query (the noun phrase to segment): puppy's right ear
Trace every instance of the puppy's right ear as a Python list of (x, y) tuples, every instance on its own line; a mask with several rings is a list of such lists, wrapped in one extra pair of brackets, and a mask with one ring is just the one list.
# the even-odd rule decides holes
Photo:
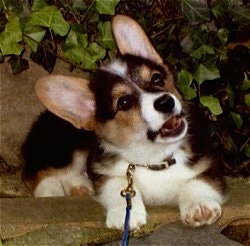
[(134, 20), (127, 16), (123, 15), (116, 15), (112, 20), (112, 28), (114, 36), (117, 46), (119, 50), (122, 55), (126, 54), (130, 54), (143, 57), (144, 58), (149, 59), (159, 64), (163, 63), (163, 60), (154, 48), (146, 34), (140, 25)]
[(95, 101), (94, 96), (92, 92), (88, 87), (89, 81), (81, 78), (75, 77), (56, 75), (49, 75), (39, 79), (36, 84), (35, 89), (37, 94), (39, 98), (46, 107), (52, 112), (58, 116), (72, 123), (76, 127), (80, 129), (92, 130), (94, 122), (95, 108)]

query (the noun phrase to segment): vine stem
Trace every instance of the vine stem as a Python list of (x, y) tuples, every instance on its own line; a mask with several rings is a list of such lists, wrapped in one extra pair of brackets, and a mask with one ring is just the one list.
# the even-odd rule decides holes
[(93, 6), (95, 2), (95, 0), (93, 0), (89, 6), (85, 13), (81, 19), (81, 22), (83, 22), (87, 16), (90, 10)]
[(30, 39), (36, 43), (37, 44), (41, 46), (50, 53), (55, 56), (59, 59), (77, 68), (82, 70), (83, 71), (88, 72), (92, 72), (95, 70), (93, 69), (88, 69), (84, 68), (81, 66), (77, 64), (75, 64), (66, 59), (62, 56), (59, 55), (42, 43), (42, 42), (40, 43), (34, 39), (29, 36), (25, 34), (22, 34), (26, 37)]

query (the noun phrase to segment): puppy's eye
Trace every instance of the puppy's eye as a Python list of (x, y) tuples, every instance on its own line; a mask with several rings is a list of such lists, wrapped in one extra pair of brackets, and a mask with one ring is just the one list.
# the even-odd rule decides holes
[(117, 109), (119, 110), (126, 111), (132, 108), (134, 104), (134, 97), (131, 95), (127, 95), (120, 97), (117, 102)]
[(157, 86), (164, 86), (165, 82), (164, 84), (164, 80), (161, 74), (159, 73), (154, 73), (151, 78), (151, 84)]

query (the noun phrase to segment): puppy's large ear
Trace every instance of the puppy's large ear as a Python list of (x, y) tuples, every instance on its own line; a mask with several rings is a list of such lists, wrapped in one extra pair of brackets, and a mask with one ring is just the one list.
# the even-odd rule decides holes
[(88, 86), (88, 81), (84, 79), (76, 77), (65, 76), (57, 75), (51, 75), (40, 78), (37, 82), (35, 88), (37, 94), (39, 98), (48, 109), (55, 114), (60, 117), (72, 123), (75, 127), (79, 128), (83, 128), (87, 130), (92, 130), (95, 111), (95, 101), (93, 93), (90, 90)]
[(156, 51), (152, 45), (149, 39), (140, 25), (135, 21), (129, 17), (124, 15), (116, 15), (112, 21), (112, 28), (115, 40), (119, 50), (121, 54), (130, 54), (140, 56), (152, 60), (157, 63), (163, 63), (162, 59)]

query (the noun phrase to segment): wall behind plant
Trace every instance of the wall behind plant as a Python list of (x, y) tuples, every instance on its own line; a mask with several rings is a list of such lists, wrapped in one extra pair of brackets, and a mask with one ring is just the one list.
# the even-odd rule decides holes
[(71, 70), (77, 67), (86, 72), (92, 73), (100, 65), (108, 62), (115, 56), (116, 48), (112, 35), (110, 20), (114, 14), (119, 13), (130, 15), (142, 25), (157, 49), (166, 62), (170, 64), (176, 75), (177, 85), (184, 98), (192, 104), (198, 105), (209, 122), (209, 129), (213, 142), (214, 148), (220, 152), (224, 166), (225, 175), (233, 175), (250, 176), (250, 83), (249, 77), (250, 59), (249, 51), (250, 45), (250, 5), (247, 1), (231, 0), (177, 0), (139, 0), (135, 1), (117, 0), (22, 0), (0, 0), (0, 62), (8, 61), (14, 74), (19, 73), (28, 68), (30, 59), (43, 66), (47, 71), (52, 72), (58, 58), (70, 64)]

